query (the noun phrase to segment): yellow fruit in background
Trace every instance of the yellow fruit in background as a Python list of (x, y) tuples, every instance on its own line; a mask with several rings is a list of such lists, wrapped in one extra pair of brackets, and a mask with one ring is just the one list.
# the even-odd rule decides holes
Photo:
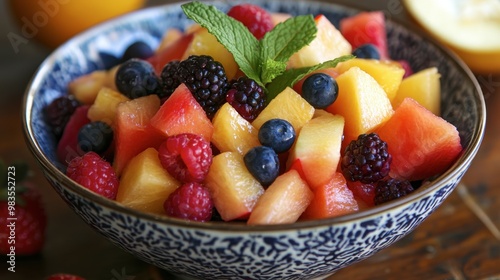
[(29, 40), (33, 38), (50, 48), (55, 48), (77, 34), (97, 24), (109, 19), (143, 7), (145, 0), (122, 0), (118, 1), (84, 0), (9, 0), (8, 5), (13, 17), (21, 27), (20, 32), (16, 38), (12, 37), (8, 39), (20, 39)]
[(410, 97), (432, 112), (436, 115), (440, 116), (440, 75), (436, 67), (431, 67), (413, 74), (402, 81), (395, 98), (391, 102), (395, 109), (406, 97)]
[(404, 6), (410, 15), (426, 30), (435, 38), (455, 52), (474, 71), (482, 73), (500, 72), (500, 28), (500, 1), (496, 0), (474, 0), (452, 1), (420, 0), (402, 0)]

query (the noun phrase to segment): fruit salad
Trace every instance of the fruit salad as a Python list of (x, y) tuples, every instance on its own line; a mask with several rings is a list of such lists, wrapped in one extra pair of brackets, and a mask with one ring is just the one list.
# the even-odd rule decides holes
[(108, 58), (112, 63), (105, 69), (95, 71), (72, 81), (68, 86), (69, 94), (56, 99), (45, 108), (46, 118), (58, 140), (57, 155), (61, 162), (67, 163), (67, 175), (85, 188), (138, 211), (202, 222), (210, 221), (241, 222), (249, 224), (276, 224), (340, 216), (380, 205), (409, 194), (451, 166), (462, 150), (457, 129), (440, 116), (440, 75), (435, 67), (412, 72), (411, 62), (392, 60), (388, 49), (383, 12), (364, 12), (343, 19), (336, 27), (323, 15), (290, 15), (271, 13), (253, 4), (239, 4), (223, 12), (199, 2), (182, 4), (183, 12), (195, 22), (185, 30), (168, 29), (155, 50), (140, 42), (133, 42), (121, 58)]

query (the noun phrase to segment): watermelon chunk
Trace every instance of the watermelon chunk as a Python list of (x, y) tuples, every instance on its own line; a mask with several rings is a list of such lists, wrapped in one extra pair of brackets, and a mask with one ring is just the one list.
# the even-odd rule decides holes
[(382, 11), (374, 11), (370, 12), (362, 12), (353, 16), (345, 18), (340, 21), (340, 30), (345, 39), (350, 43), (353, 49), (355, 49), (361, 45), (369, 43), (374, 45), (380, 50), (381, 59), (387, 59), (389, 58), (387, 42), (387, 36), (385, 24), (385, 17)]
[(156, 54), (146, 60), (152, 64), (157, 74), (160, 75), (165, 65), (171, 61), (177, 60), (181, 60), (186, 50), (190, 44), (193, 38), (193, 33), (187, 34), (182, 36), (168, 46), (160, 50)]
[(392, 156), (390, 176), (397, 178), (407, 179), (411, 181), (422, 180), (439, 174), (445, 171), (456, 159), (462, 150), (459, 134), (455, 126), (430, 111), (411, 98), (405, 98), (401, 104), (396, 109), (392, 117), (383, 125), (375, 130), (383, 140), (387, 142), (389, 152)]
[(115, 120), (116, 124), (115, 129), (115, 152), (113, 166), (117, 174), (121, 174), (123, 169), (131, 159), (146, 149), (152, 147), (157, 149), (165, 137), (150, 125), (150, 120), (157, 111), (160, 106), (160, 98), (156, 95), (151, 95), (120, 103), (117, 108), (117, 114)]
[(201, 136), (210, 142), (214, 129), (213, 125), (203, 109), (193, 96), (188, 88), (182, 83), (163, 104), (155, 115), (151, 118), (151, 125), (164, 135), (165, 137), (183, 133), (189, 133), (196, 134)]
[(345, 177), (340, 172), (336, 172), (328, 183), (315, 189), (314, 190), (314, 198), (301, 216), (300, 219), (307, 220), (317, 219), (340, 216), (351, 213), (359, 210), (358, 203), (354, 197), (353, 192), (348, 188)]

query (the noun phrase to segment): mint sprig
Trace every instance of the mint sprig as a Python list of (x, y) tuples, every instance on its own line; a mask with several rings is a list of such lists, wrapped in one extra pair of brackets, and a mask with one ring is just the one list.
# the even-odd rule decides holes
[(314, 66), (287, 70), (287, 63), (292, 55), (313, 41), (317, 33), (317, 29), (313, 16), (309, 15), (292, 17), (277, 25), (259, 41), (253, 35), (242, 23), (211, 6), (196, 1), (181, 5), (186, 15), (214, 35), (217, 39), (233, 56), (241, 71), (249, 78), (254, 80), (267, 91), (267, 102), (271, 100), (284, 89), (292, 85), (306, 75), (314, 71), (326, 68), (335, 67), (338, 63), (352, 58), (352, 56), (343, 56)]

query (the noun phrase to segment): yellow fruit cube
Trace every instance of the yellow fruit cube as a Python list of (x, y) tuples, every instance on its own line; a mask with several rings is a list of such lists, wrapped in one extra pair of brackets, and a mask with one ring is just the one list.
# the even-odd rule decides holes
[(130, 160), (122, 174), (116, 200), (124, 205), (137, 210), (157, 214), (164, 214), (163, 203), (174, 190), (181, 184), (175, 179), (163, 168), (159, 159), (157, 150), (153, 148), (148, 148)]
[(440, 91), (440, 75), (436, 67), (432, 67), (420, 71), (411, 75), (403, 80), (395, 97), (392, 101), (393, 108), (397, 108), (406, 97), (410, 97), (435, 114), (439, 116), (440, 114), (440, 104), (441, 100)]
[(194, 36), (191, 43), (188, 47), (183, 56), (183, 59), (185, 59), (191, 55), (207, 55), (211, 56), (214, 60), (220, 62), (223, 66), (226, 73), (228, 79), (231, 80), (236, 74), (239, 68), (237, 64), (234, 59), (233, 55), (220, 43), (218, 41), (215, 36), (208, 32), (207, 28), (200, 28), (194, 31)]
[(253, 127), (251, 123), (244, 119), (229, 103), (225, 103), (217, 112), (212, 121), (214, 128), (211, 142), (222, 152), (237, 152), (243, 156), (249, 149), (260, 145), (258, 138), (258, 130)]
[(88, 118), (92, 121), (101, 121), (105, 122), (110, 125), (112, 125), (114, 121), (116, 114), (118, 105), (121, 103), (130, 100), (126, 96), (118, 92), (104, 86), (98, 93), (93, 104), (90, 107), (88, 111)]
[(388, 63), (381, 61), (373, 59), (364, 59), (357, 58), (348, 60), (339, 64), (336, 68), (339, 74), (343, 73), (352, 67), (356, 66), (370, 75), (374, 78), (385, 91), (389, 99), (392, 100), (395, 96), (398, 89), (402, 81), (405, 71), (404, 69), (396, 64), (392, 63)]
[(290, 153), (287, 164), (291, 165), (296, 159), (300, 160), (303, 172), (310, 187), (315, 189), (329, 182), (336, 172), (341, 152), (341, 147), (343, 135), (344, 123), (344, 118), (339, 115), (333, 115), (323, 111), (322, 115), (312, 119), (303, 126)]
[(268, 120), (276, 118), (280, 118), (289, 121), (297, 134), (302, 126), (306, 123), (313, 117), (315, 110), (313, 106), (312, 106), (296, 92), (292, 88), (288, 87), (277, 95), (257, 117), (252, 123), (253, 126), (258, 129)]
[(374, 78), (358, 67), (353, 67), (348, 70), (336, 78), (339, 89), (337, 100), (331, 105), (327, 109), (330, 113), (342, 115), (345, 120), (344, 137), (344, 142), (348, 143), (352, 140), (356, 139), (358, 135), (372, 131), (378, 126), (388, 120), (394, 112), (389, 99), (384, 91)]
[(243, 156), (235, 152), (225, 152), (213, 157), (213, 161), (206, 178), (205, 183), (211, 193), (216, 208), (224, 221), (239, 220), (243, 220), (247, 219), (254, 207), (259, 197), (264, 193), (264, 189), (260, 183), (255, 179), (247, 169), (243, 160)]
[(296, 68), (312, 66), (319, 64), (326, 61), (334, 59), (343, 55), (347, 55), (351, 54), (352, 48), (350, 44), (343, 36), (340, 32), (324, 15), (319, 15), (315, 20), (318, 32), (314, 40), (308, 45), (299, 50), (298, 52), (292, 55), (288, 63), (288, 68)]

